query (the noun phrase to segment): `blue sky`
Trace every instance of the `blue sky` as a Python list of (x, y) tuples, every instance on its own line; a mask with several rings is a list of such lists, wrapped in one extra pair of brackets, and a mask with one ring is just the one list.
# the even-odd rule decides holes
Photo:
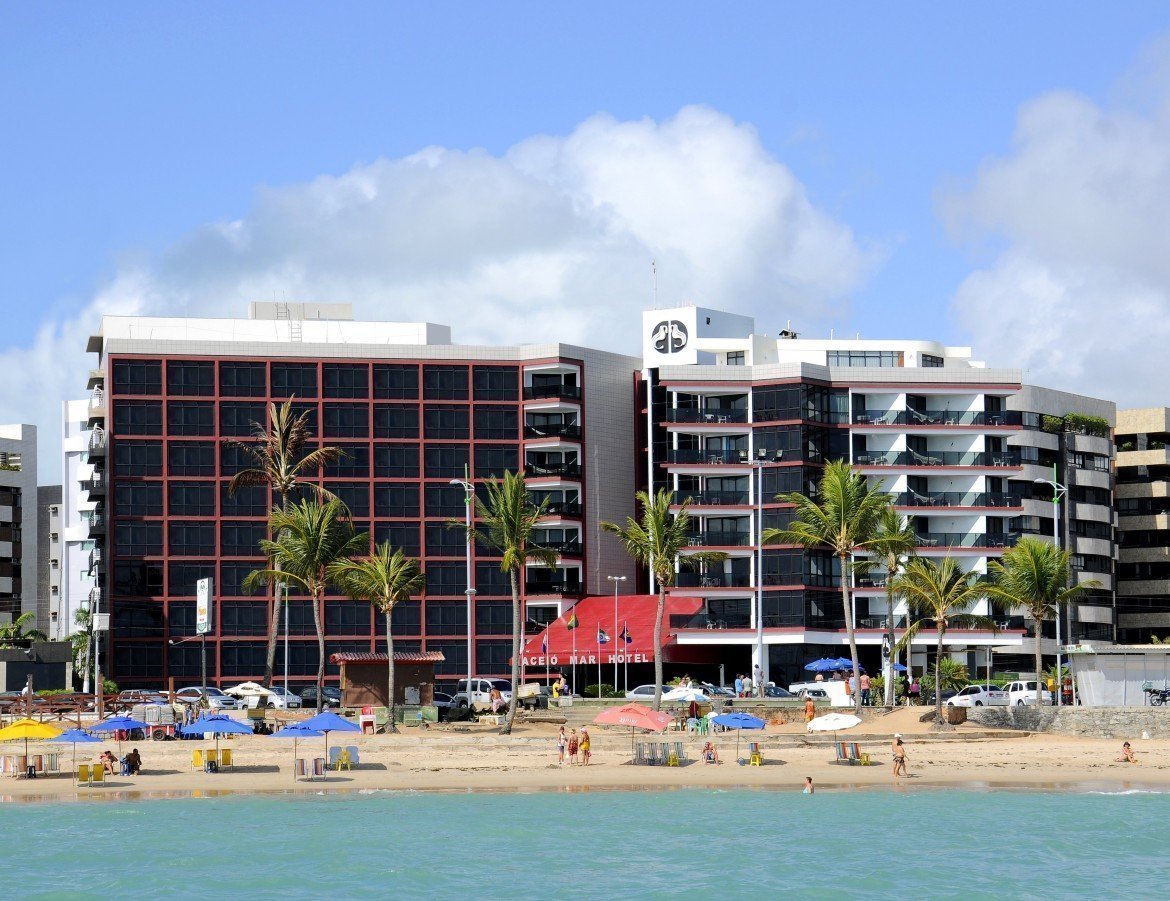
[[(7, 138), (0, 143), (0, 289), (10, 321), (3, 350), (29, 348), (43, 324), (78, 315), (126, 269), (155, 266), (207, 225), (252, 216), (263, 187), (294, 186), (435, 146), (461, 151), (482, 148), (494, 158), (537, 135), (566, 136), (600, 112), (618, 122), (667, 120), (695, 104), (755, 129), (762, 152), (789, 171), (816, 211), (852, 233), (859, 274), (824, 291), (849, 307), (810, 321), (872, 336), (938, 337), (956, 342), (988, 339), (953, 307), (977, 271), (1003, 276), (1013, 249), (1050, 269), (1056, 266), (979, 184), (985, 160), (1024, 165), (1026, 153), (1012, 139), (1027, 106), (1055, 92), (1072, 92), (1105, 117), (1135, 113), (1160, 126), (1165, 82), (1158, 70), (1170, 18), (1166, 3), (814, 4), (391, 4), (248, 3), (244, 4), (5, 4), (0, 10), (0, 98)], [(968, 225), (961, 241), (940, 215), (940, 196), (957, 184), (964, 199), (956, 216)]]

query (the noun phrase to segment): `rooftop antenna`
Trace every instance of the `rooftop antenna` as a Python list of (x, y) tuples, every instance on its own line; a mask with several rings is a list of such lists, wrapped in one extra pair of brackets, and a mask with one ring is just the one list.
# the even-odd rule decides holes
[(656, 260), (652, 260), (652, 293), (653, 309), (658, 309), (657, 302), (657, 281)]

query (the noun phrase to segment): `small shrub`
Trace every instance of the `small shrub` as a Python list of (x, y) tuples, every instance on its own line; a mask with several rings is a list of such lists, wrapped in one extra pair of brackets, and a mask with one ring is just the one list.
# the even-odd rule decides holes
[(585, 686), (584, 693), (584, 697), (601, 698), (614, 698), (620, 696), (614, 687), (608, 684), (594, 684)]

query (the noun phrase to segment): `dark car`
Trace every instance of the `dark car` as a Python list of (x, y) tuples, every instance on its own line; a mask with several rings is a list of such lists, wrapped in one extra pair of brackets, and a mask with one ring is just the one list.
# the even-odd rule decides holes
[(792, 693), (778, 686), (770, 685), (764, 686), (764, 696), (768, 698), (784, 699), (796, 697)]
[[(323, 689), (323, 700), (322, 707), (341, 707), (341, 690), (334, 686), (326, 685)], [(314, 684), (301, 689), (300, 695), (303, 707), (317, 707), (317, 688)]]

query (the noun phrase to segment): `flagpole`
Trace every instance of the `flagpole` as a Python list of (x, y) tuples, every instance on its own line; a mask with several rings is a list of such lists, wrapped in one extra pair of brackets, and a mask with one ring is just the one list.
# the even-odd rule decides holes
[(598, 620), (596, 637), (597, 641), (597, 650), (598, 680), (599, 692), (598, 697), (601, 698), (601, 689), (600, 687), (602, 679), (601, 670), (601, 632), (600, 623)]
[(576, 630), (575, 628), (571, 630), (572, 636), (572, 654), (571, 663), (573, 679), (573, 684), (570, 688), (570, 693), (576, 692), (576, 667), (577, 663), (576, 644)]
[(628, 662), (629, 654), (628, 649), (629, 641), (628, 620), (624, 625), (625, 642), (626, 646), (623, 651), (623, 690), (628, 692)]

